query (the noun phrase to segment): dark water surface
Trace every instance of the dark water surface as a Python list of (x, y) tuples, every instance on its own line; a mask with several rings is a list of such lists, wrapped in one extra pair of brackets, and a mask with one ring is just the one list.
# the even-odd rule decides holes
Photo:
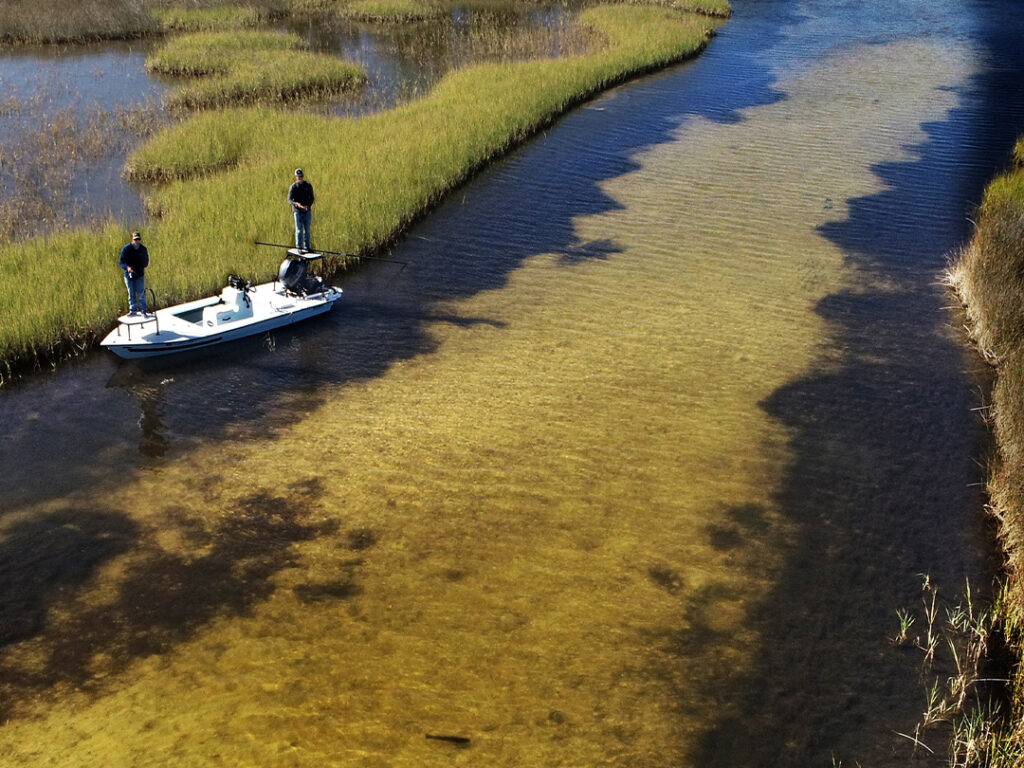
[[(134, 364), (96, 353), (0, 390), (0, 570), (0, 682), (7, 721), (0, 758), (14, 764), (137, 764), (144, 755), (171, 754), (175, 764), (771, 766), (902, 765), (924, 702), (918, 653), (892, 647), (897, 608), (919, 606), (922, 573), (948, 594), (989, 580), (993, 548), (980, 505), (986, 435), (974, 409), (984, 374), (965, 345), (940, 274), (951, 252), (968, 237), (970, 208), (1006, 158), (1024, 119), (1023, 10), (1012, 3), (907, 2), (736, 2), (735, 15), (699, 60), (624, 86), (577, 111), (458, 191), (393, 251), (408, 268), (377, 262), (341, 280), (346, 296), (330, 316), (189, 360)], [(469, 748), (449, 750), (424, 732), (469, 736)]]

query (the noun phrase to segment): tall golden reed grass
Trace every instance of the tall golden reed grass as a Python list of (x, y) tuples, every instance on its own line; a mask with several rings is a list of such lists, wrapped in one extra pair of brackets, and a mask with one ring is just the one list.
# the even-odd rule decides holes
[(257, 25), (289, 13), (297, 0), (1, 0), (0, 5), (0, 42), (29, 43), (78, 43), (96, 40), (126, 39), (158, 34), (164, 31), (191, 31), (232, 28)]
[(352, 0), (338, 7), (338, 11), (341, 15), (358, 20), (382, 23), (404, 23), (434, 18), (445, 15), (447, 9), (439, 4), (430, 4), (413, 0)]
[(132, 38), (157, 33), (160, 29), (159, 21), (150, 13), (157, 0), (104, 0), (100, 2), (76, 0), (3, 0), (0, 9), (0, 42), (30, 42), (34, 43), (81, 42), (90, 40)]
[(987, 765), (1018, 768), (1024, 764), (1024, 665), (1021, 658), (1024, 648), (1024, 169), (1020, 166), (1024, 153), (1024, 139), (1014, 149), (1018, 168), (992, 181), (979, 208), (974, 236), (949, 270), (950, 281), (966, 307), (972, 337), (997, 370), (989, 415), (996, 436), (997, 454), (990, 469), (988, 484), (990, 508), (996, 519), (1006, 560), (1006, 579), (1000, 609), (1007, 643), (1016, 660), (1010, 690), (1012, 712), (1009, 727), (1001, 734), (997, 753)]
[(208, 8), (161, 8), (153, 10), (153, 14), (163, 29), (170, 32), (195, 32), (257, 27), (271, 20), (274, 16), (262, 14), (258, 9), (240, 6), (219, 6)]
[[(161, 133), (131, 157), (132, 174), (140, 178), (173, 179), (152, 196), (153, 218), (145, 232), (154, 263), (147, 273), (162, 305), (217, 291), (228, 272), (268, 278), (277, 264), (255, 240), (287, 240), (293, 227), (285, 196), (293, 168), (305, 167), (318, 192), (313, 234), (317, 244), (332, 250), (369, 253), (393, 240), (412, 221), (488, 161), (528, 137), (585, 98), (625, 78), (697, 54), (706, 44), (716, 23), (705, 17), (652, 7), (610, 6), (586, 10), (579, 20), (608, 39), (601, 51), (573, 58), (475, 66), (448, 74), (428, 96), (390, 111), (359, 119), (329, 118), (262, 107), (226, 109), (197, 116)], [(0, 280), (0, 357), (9, 366), (49, 358), (73, 345), (86, 346), (109, 329), (124, 305), (123, 288), (114, 262), (128, 230), (144, 223), (134, 221), (129, 227), (112, 223), (98, 231), (78, 231), (22, 242), (4, 249), (5, 270)]]

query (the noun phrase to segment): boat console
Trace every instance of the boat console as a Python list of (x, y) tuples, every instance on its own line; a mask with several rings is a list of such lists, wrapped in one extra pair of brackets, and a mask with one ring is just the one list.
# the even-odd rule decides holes
[(252, 301), (248, 297), (245, 287), (240, 289), (232, 285), (228, 285), (222, 290), (219, 302), (203, 309), (203, 325), (208, 326), (216, 326), (221, 324), (253, 317)]

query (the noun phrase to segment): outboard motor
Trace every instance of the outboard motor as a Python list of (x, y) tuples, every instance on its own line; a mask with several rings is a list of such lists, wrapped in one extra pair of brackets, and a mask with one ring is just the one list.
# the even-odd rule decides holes
[(322, 254), (300, 252), (296, 249), (289, 249), (287, 258), (282, 262), (279, 271), (279, 279), (287, 291), (301, 295), (307, 295), (324, 291), (322, 278), (308, 276), (308, 262), (322, 258)]

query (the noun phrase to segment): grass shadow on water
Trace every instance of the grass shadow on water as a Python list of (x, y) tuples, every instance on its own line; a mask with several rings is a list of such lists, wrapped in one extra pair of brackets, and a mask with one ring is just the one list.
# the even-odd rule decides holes
[[(21, 702), (47, 691), (69, 687), (94, 694), (103, 692), (109, 675), (119, 672), (136, 659), (166, 652), (218, 616), (243, 616), (274, 591), (273, 575), (296, 563), (292, 544), (336, 533), (338, 524), (310, 521), (319, 491), (318, 483), (296, 483), (280, 495), (262, 491), (236, 499), (211, 522), (174, 507), (167, 508), (159, 528), (177, 531), (184, 541), (181, 551), (171, 551), (158, 545), (123, 513), (69, 509), (10, 526), (0, 538), (3, 596), (0, 618), (0, 715), (16, 716)], [(339, 583), (299, 585), (294, 590), (304, 600), (342, 599), (358, 593), (355, 559)], [(377, 541), (371, 531), (350, 531), (347, 545), (354, 550), (367, 549)], [(117, 559), (119, 566), (114, 573), (100, 571)]]

